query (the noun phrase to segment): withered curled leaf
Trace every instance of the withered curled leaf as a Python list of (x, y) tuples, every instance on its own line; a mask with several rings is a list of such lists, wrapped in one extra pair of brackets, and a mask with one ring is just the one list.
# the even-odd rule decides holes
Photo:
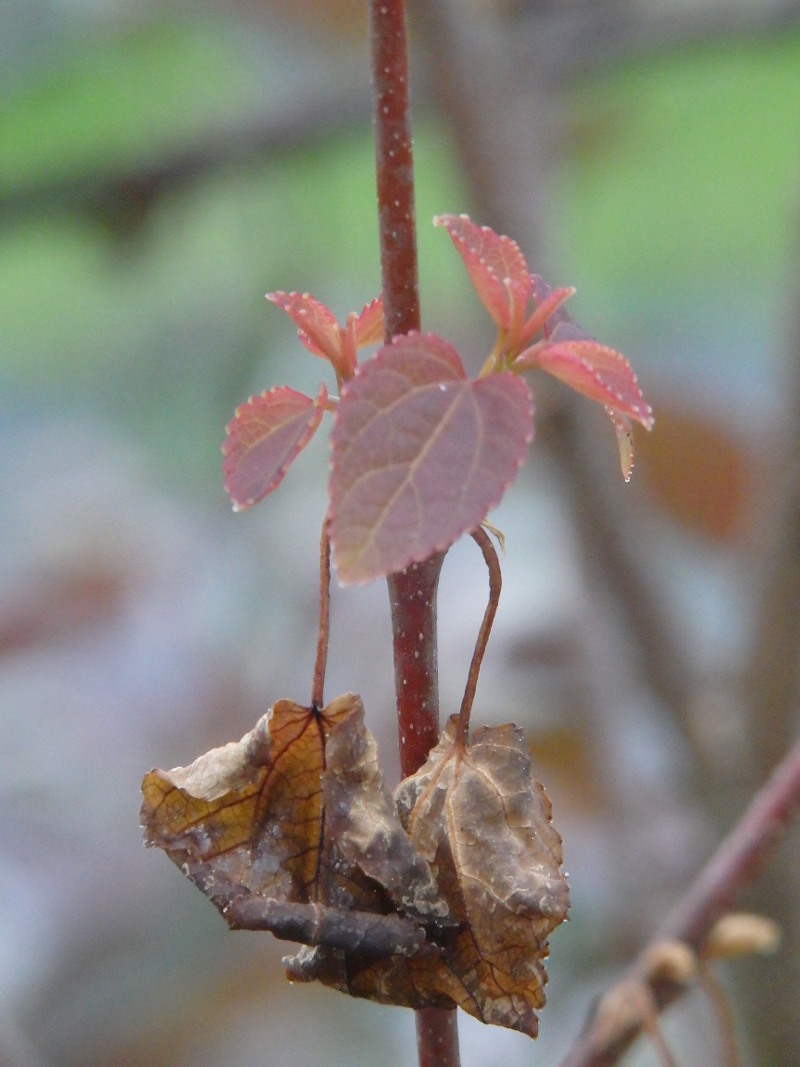
[(548, 934), (567, 916), (569, 890), (561, 870), (561, 839), (551, 822), (551, 805), (541, 785), (532, 779), (529, 754), (522, 732), (512, 725), (475, 730), (471, 745), (458, 746), (453, 719), (423, 768), (400, 784), (395, 796), (400, 817), (414, 846), (429, 863), (460, 927), (441, 932), (442, 953), (429, 958), (373, 958), (324, 949), (304, 950), (288, 964), (292, 978), (304, 980), (316, 979), (357, 996), (418, 1008), (428, 1006), (458, 1006), (484, 1022), (502, 1025), (535, 1036), (539, 1029), (535, 1010), (543, 1006)]
[(160, 847), (220, 910), (232, 926), (272, 930), (276, 936), (370, 954), (415, 954), (426, 945), (425, 931), (418, 921), (446, 920), (448, 908), (438, 891), (429, 865), (418, 855), (401, 826), (378, 768), (375, 743), (365, 726), (361, 698), (347, 693), (320, 710), (280, 699), (243, 739), (206, 753), (187, 768), (151, 772), (144, 777), (142, 816), (147, 844)]

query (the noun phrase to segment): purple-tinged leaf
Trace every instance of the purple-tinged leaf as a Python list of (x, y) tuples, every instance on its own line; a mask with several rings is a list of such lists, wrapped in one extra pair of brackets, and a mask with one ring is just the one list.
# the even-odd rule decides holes
[(243, 510), (255, 504), (278, 486), (292, 462), (312, 437), (319, 424), (328, 396), (325, 386), (321, 385), (317, 396), (314, 400), (288, 387), (278, 387), (252, 398), (237, 408), (233, 419), (227, 426), (227, 436), (223, 445), (225, 484), (235, 510)]
[[(560, 312), (561, 307), (568, 298), (575, 294), (576, 290), (571, 287), (562, 287), (551, 291), (543, 282), (542, 287), (548, 291), (534, 311), (525, 323), (521, 339), (522, 344), (531, 342), (538, 331), (542, 330), (546, 338), (550, 335), (552, 323), (559, 321), (553, 318), (560, 313), (562, 317), (561, 321), (568, 317), (565, 312)], [(541, 281), (538, 276), (534, 276), (534, 281)]]
[(385, 346), (345, 385), (332, 436), (333, 457), (330, 490), (330, 533), (340, 580), (344, 583), (365, 582), (422, 561), (480, 523), (513, 480), (533, 435), (532, 400), (528, 385), (508, 371), (469, 381), (456, 349), (435, 335), (410, 333)]
[(566, 296), (557, 300), (557, 304), (554, 308), (551, 303), (558, 294), (566, 292), (572, 296), (575, 290), (553, 289), (538, 275), (534, 274), (531, 278), (533, 299), (538, 307), (533, 316), (538, 316), (547, 307), (547, 313), (542, 324), (543, 337), (548, 340), (594, 340), (594, 338), (579, 325), (563, 307)]

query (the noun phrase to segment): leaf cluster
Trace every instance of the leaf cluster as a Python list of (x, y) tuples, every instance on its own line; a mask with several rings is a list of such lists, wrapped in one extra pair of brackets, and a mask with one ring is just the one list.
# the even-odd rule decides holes
[(523, 375), (532, 370), (544, 370), (605, 407), (614, 422), (623, 476), (628, 480), (633, 466), (632, 421), (650, 428), (654, 420), (627, 360), (618, 352), (593, 340), (562, 307), (575, 290), (551, 287), (531, 271), (517, 243), (473, 222), (466, 216), (443, 215), (433, 221), (447, 230), (485, 307), (497, 327), (496, 341), (476, 379), (469, 378), (457, 349), (436, 334), (414, 332), (389, 339), (369, 361), (359, 365), (356, 353), (382, 339), (382, 304), (375, 300), (341, 326), (327, 307), (308, 294), (277, 292), (268, 296), (297, 323), (299, 340), (311, 353), (331, 363), (341, 398), (332, 397), (323, 383), (314, 399), (287, 387), (274, 388), (240, 406), (228, 426), (223, 450), (226, 487), (236, 508), (247, 508), (274, 490), (317, 429), (326, 410), (334, 414), (329, 519), (335, 563), (341, 583), (366, 582), (423, 561), (481, 523), (513, 481), (534, 433), (533, 395)]

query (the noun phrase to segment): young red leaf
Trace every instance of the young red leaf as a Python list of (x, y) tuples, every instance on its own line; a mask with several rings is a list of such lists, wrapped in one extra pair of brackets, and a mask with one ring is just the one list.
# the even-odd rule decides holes
[(231, 498), (235, 510), (242, 510), (253, 505), (277, 487), (294, 459), (310, 440), (318, 426), (327, 401), (327, 391), (323, 383), (315, 400), (288, 387), (274, 388), (238, 407), (234, 419), (227, 425), (227, 436), (222, 448), (224, 456), (225, 487)]
[[(521, 355), (514, 363), (515, 369), (540, 368), (560, 379), (577, 391), (604, 405), (614, 423), (619, 449), (622, 474), (626, 481), (630, 480), (634, 458), (631, 420), (637, 421), (649, 430), (654, 424), (652, 410), (645, 400), (633, 371), (625, 357), (615, 350), (589, 339), (575, 339), (541, 343)], [(564, 323), (565, 331), (571, 329), (571, 320)]]
[(652, 410), (645, 400), (633, 371), (625, 357), (613, 349), (589, 340), (568, 340), (545, 344), (531, 350), (529, 356), (523, 354), (514, 367), (539, 367), (563, 381), (577, 391), (650, 429), (654, 423)]
[(351, 313), (347, 320), (346, 328), (341, 327), (332, 312), (323, 304), (308, 294), (277, 292), (267, 294), (267, 298), (285, 311), (297, 325), (299, 339), (312, 354), (328, 360), (332, 365), (340, 382), (352, 377), (355, 371), (358, 349), (379, 342), (383, 339), (383, 309), (380, 297), (365, 306), (360, 314)]
[(469, 381), (455, 348), (433, 334), (410, 333), (382, 348), (344, 388), (332, 436), (333, 459), (330, 486), (330, 533), (340, 580), (344, 583), (365, 582), (422, 561), (480, 523), (513, 480), (533, 435), (532, 396), (525, 382), (508, 372)]
[(506, 236), (500, 236), (488, 227), (478, 226), (465, 215), (443, 215), (434, 218), (434, 224), (445, 227), (462, 259), (477, 293), (497, 326), (511, 335), (512, 343), (521, 329), (526, 309), (531, 297), (533, 284), (526, 260), (516, 242)]
[(280, 291), (267, 294), (267, 298), (285, 311), (298, 327), (298, 337), (305, 347), (314, 355), (327, 359), (336, 367), (340, 357), (344, 332), (331, 311), (323, 304), (307, 293), (287, 292)]
[(357, 349), (379, 343), (383, 340), (384, 330), (383, 307), (382, 297), (378, 297), (365, 306), (357, 317), (353, 312), (348, 318), (348, 328), (352, 320), (354, 342)]

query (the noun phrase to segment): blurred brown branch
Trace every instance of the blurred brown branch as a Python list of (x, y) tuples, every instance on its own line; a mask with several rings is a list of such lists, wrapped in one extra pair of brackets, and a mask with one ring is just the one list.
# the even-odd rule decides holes
[[(676, 942), (689, 946), (700, 957), (713, 924), (734, 904), (737, 897), (756, 879), (772, 856), (787, 827), (800, 807), (800, 745), (798, 741), (778, 766), (769, 780), (756, 795), (738, 823), (720, 845), (706, 866), (666, 919), (661, 929), (619, 984), (627, 983), (632, 975), (646, 975), (655, 1010), (661, 1010), (686, 991), (687, 985), (668, 971), (643, 967), (642, 962), (657, 944)], [(617, 1028), (609, 1026), (595, 1014), (562, 1063), (562, 1067), (609, 1067), (616, 1064), (641, 1031), (644, 1021), (631, 1015)]]
[(54, 212), (74, 211), (100, 222), (116, 235), (124, 236), (138, 227), (161, 195), (188, 186), (212, 172), (231, 166), (245, 167), (279, 154), (306, 149), (349, 130), (363, 129), (369, 120), (369, 98), (367, 92), (356, 88), (331, 85), (328, 92), (297, 100), (293, 106), (242, 121), (238, 126), (232, 123), (192, 144), (161, 153), (131, 166), (110, 164), (104, 169), (95, 169), (67, 178), (56, 177), (0, 194), (0, 220), (6, 225)]

